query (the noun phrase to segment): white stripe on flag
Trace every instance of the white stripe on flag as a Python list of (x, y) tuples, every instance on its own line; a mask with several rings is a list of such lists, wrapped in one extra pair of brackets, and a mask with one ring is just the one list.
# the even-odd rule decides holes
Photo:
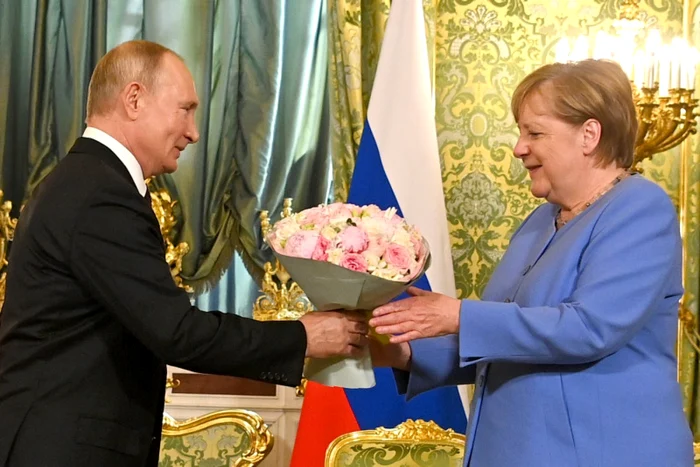
[[(432, 290), (455, 298), (456, 293), (438, 147), (422, 1), (418, 0), (402, 0), (392, 2), (384, 37), (368, 110), (368, 117), (385, 171), (406, 220), (417, 226), (428, 242), (431, 250), (432, 264), (426, 273)], [(458, 390), (468, 416), (469, 400), (466, 387), (460, 386)]]

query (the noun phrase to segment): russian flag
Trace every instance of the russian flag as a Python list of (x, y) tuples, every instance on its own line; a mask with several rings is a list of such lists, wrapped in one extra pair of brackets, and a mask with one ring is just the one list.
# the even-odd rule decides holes
[[(403, 0), (392, 2), (369, 105), (368, 112), (350, 188), (348, 202), (360, 205), (375, 204), (384, 209), (394, 206), (408, 222), (417, 226), (429, 243), (433, 264), (416, 286), (455, 297), (455, 287), (434, 115), (422, 0)], [(403, 396), (398, 395), (391, 369), (375, 369), (376, 386), (370, 389), (347, 389), (323, 386), (309, 381), (304, 399), (291, 463), (291, 467), (323, 467), (326, 447), (338, 436), (359, 429), (372, 429), (382, 426), (389, 428), (410, 419), (433, 420), (442, 427), (464, 433), (466, 426), (465, 406), (456, 387), (435, 389), (406, 402)]]

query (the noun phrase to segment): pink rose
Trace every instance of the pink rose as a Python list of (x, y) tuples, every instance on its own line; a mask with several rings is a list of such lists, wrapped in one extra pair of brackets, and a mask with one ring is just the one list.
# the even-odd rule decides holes
[(311, 258), (318, 242), (319, 235), (318, 232), (301, 230), (289, 237), (285, 245), (284, 254), (295, 257), (307, 258)]
[(344, 255), (339, 264), (340, 266), (353, 271), (363, 272), (367, 272), (367, 267), (368, 267), (366, 259), (360, 254), (354, 253), (348, 253)]
[(352, 217), (352, 209), (357, 207), (355, 205), (342, 203), (335, 203), (328, 205), (327, 210), (328, 217), (331, 218), (345, 217), (348, 218)]
[(320, 206), (305, 210), (303, 219), (301, 222), (302, 225), (309, 225), (320, 226), (324, 225), (328, 223), (328, 216), (325, 207)]
[(344, 251), (350, 253), (360, 253), (366, 250), (369, 244), (369, 239), (367, 234), (361, 229), (355, 226), (349, 226), (339, 235), (339, 244)]
[(328, 257), (327, 251), (331, 244), (328, 239), (321, 235), (318, 237), (318, 241), (312, 254), (310, 259), (322, 261), (327, 261)]
[(383, 258), (387, 264), (396, 268), (404, 270), (409, 268), (411, 266), (413, 259), (411, 254), (408, 249), (395, 243), (389, 243), (386, 248)]

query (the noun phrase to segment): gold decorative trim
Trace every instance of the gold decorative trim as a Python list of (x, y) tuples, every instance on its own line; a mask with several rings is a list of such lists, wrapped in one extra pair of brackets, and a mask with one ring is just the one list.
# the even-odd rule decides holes
[(623, 0), (620, 5), (620, 10), (619, 19), (623, 20), (638, 21), (640, 20), (641, 12), (639, 6), (639, 0)]
[(669, 89), (669, 97), (658, 97), (658, 84), (653, 87), (649, 88), (644, 87), (640, 90), (633, 86), (634, 101), (639, 124), (634, 150), (634, 160), (631, 170), (636, 172), (643, 173), (642, 169), (639, 165), (643, 160), (652, 158), (656, 154), (664, 152), (679, 145), (691, 134), (697, 134), (697, 116), (695, 110), (698, 104), (698, 99), (693, 98), (694, 89)]
[(188, 435), (218, 425), (231, 424), (241, 426), (251, 439), (251, 445), (243, 454), (242, 458), (238, 459), (235, 465), (239, 467), (252, 467), (260, 463), (270, 452), (274, 445), (274, 437), (258, 413), (242, 409), (233, 409), (214, 412), (202, 416), (189, 419), (182, 422), (177, 421), (167, 414), (163, 414), (163, 436), (179, 436)]
[(170, 377), (169, 376), (166, 380), (166, 389), (179, 387), (180, 383), (180, 380)]
[(270, 262), (264, 264), (264, 274), (261, 289), (262, 294), (256, 300), (253, 306), (253, 318), (261, 321), (284, 320), (296, 320), (305, 314), (313, 310), (313, 307), (304, 293), (297, 283), (290, 280), (289, 274), (277, 260), (274, 268)]
[[(274, 266), (269, 262), (265, 263), (264, 268), (265, 272), (261, 286), (262, 295), (259, 296), (253, 306), (253, 318), (261, 321), (278, 320), (295, 320), (314, 309), (314, 308), (299, 285), (291, 280), (290, 276), (277, 259)], [(262, 211), (260, 215), (262, 233), (265, 238), (271, 227), (268, 211)], [(282, 218), (290, 216), (293, 212), (291, 207), (292, 199), (286, 198), (283, 205)]]
[(340, 465), (339, 455), (347, 445), (362, 443), (375, 443), (389, 440), (394, 441), (408, 441), (413, 443), (423, 441), (442, 441), (456, 444), (463, 448), (466, 441), (465, 435), (457, 433), (450, 429), (443, 429), (433, 421), (415, 420), (409, 419), (391, 429), (382, 427), (372, 430), (365, 430), (348, 433), (338, 437), (329, 445), (326, 452), (325, 465), (330, 466)]
[(415, 421), (410, 419), (391, 429), (380, 427), (376, 429), (377, 434), (384, 439), (399, 440), (399, 439), (414, 440), (442, 440), (446, 441), (457, 440), (463, 440), (463, 436), (454, 436), (457, 434), (451, 429), (444, 429), (432, 421), (425, 421), (420, 419)]
[[(175, 388), (179, 387), (180, 383), (180, 380), (172, 378), (173, 377), (168, 377), (166, 380), (166, 390)], [(170, 399), (166, 397), (165, 399), (165, 403), (170, 403), (171, 401)]]
[(184, 284), (180, 275), (182, 270), (182, 260), (189, 251), (189, 245), (185, 242), (181, 242), (176, 245), (174, 243), (174, 229), (178, 222), (174, 213), (175, 208), (177, 201), (172, 199), (169, 193), (166, 189), (154, 189), (150, 177), (146, 182), (151, 195), (151, 205), (159, 224), (166, 250), (165, 259), (170, 267), (173, 279), (177, 286), (182, 288), (189, 293), (195, 292), (190, 286)]
[(686, 338), (688, 343), (692, 346), (695, 351), (700, 354), (700, 335), (698, 332), (696, 319), (693, 313), (684, 305), (682, 300), (679, 307), (679, 321), (680, 333)]
[(0, 313), (4, 302), (6, 287), (6, 271), (8, 264), (8, 259), (9, 243), (14, 240), (14, 235), (17, 223), (17, 219), (11, 217), (12, 201), (3, 201), (4, 197), (4, 192), (0, 189), (0, 278)]
[(295, 387), (295, 395), (298, 397), (304, 397), (308, 381), (307, 379), (302, 377), (302, 379), (300, 385)]

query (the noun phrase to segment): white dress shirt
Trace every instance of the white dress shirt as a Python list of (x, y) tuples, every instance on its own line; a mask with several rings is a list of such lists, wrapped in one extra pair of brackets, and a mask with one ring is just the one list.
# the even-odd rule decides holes
[(106, 146), (117, 156), (127, 169), (133, 180), (135, 185), (142, 197), (145, 196), (147, 188), (144, 179), (142, 168), (135, 157), (125, 146), (108, 134), (94, 127), (87, 127), (82, 136), (88, 138), (95, 140)]

